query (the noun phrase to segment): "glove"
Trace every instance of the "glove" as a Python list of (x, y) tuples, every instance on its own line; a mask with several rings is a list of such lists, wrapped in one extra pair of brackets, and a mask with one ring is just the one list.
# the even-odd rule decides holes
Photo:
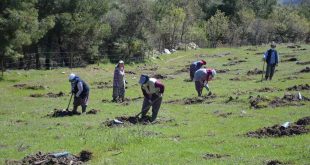
[(205, 84), (205, 87), (207, 91), (209, 91), (209, 87), (208, 84)]

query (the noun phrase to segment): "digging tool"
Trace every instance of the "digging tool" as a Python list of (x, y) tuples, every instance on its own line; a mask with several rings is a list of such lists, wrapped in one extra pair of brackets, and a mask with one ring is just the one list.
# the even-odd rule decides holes
[(142, 112), (146, 111), (145, 110), (150, 108), (155, 102), (161, 98), (163, 97), (161, 96), (158, 97), (158, 98), (153, 101), (149, 100), (150, 103), (149, 106), (144, 109), (135, 116), (137, 119), (141, 113), (142, 115)]
[(69, 108), (73, 95), (73, 93), (72, 93), (67, 107), (66, 109), (68, 112)]
[(264, 74), (265, 70), (264, 72), (265, 66), (265, 59), (263, 62), (263, 70), (262, 75), (261, 82), (263, 82), (263, 78)]

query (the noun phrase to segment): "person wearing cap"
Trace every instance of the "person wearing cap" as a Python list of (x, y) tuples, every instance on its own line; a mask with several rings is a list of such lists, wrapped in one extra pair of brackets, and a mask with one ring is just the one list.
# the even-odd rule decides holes
[(190, 80), (193, 81), (194, 75), (196, 71), (200, 69), (203, 65), (206, 65), (206, 61), (202, 60), (194, 62), (190, 65)]
[(213, 69), (206, 69), (202, 68), (202, 69), (197, 70), (194, 75), (195, 87), (199, 97), (202, 95), (202, 92), (204, 86), (209, 92), (209, 89), (208, 82), (213, 79), (216, 74), (216, 71)]
[(152, 115), (151, 122), (155, 121), (161, 105), (162, 99), (163, 94), (165, 89), (164, 85), (158, 80), (154, 78), (150, 78), (146, 75), (141, 75), (139, 82), (140, 86), (141, 84), (141, 89), (144, 96), (144, 99), (141, 112), (142, 116), (142, 118), (145, 118), (147, 113), (149, 110), (152, 105)]
[(81, 106), (82, 108), (82, 113), (85, 113), (88, 103), (89, 93), (90, 89), (88, 85), (81, 79), (76, 75), (72, 73), (71, 73), (69, 77), (69, 81), (71, 84), (71, 92), (74, 96), (73, 107), (73, 113), (78, 113), (77, 110), (78, 106)]
[(276, 48), (276, 44), (277, 43), (273, 42), (271, 44), (271, 49), (267, 50), (264, 54), (263, 60), (267, 63), (267, 66), (265, 76), (265, 80), (268, 80), (269, 77), (269, 80), (272, 80), (273, 74), (274, 76), (275, 68), (278, 64), (279, 59), (278, 52), (274, 49)]
[(126, 84), (125, 78), (124, 61), (120, 60), (116, 66), (115, 66), (113, 82), (113, 95), (112, 93), (113, 100), (111, 101), (115, 102), (119, 101), (118, 100), (122, 102), (124, 101), (125, 93), (125, 82)]

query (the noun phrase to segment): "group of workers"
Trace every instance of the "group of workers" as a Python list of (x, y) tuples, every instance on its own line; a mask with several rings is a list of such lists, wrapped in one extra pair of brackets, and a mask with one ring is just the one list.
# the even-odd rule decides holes
[[(152, 114), (151, 121), (155, 121), (160, 108), (165, 87), (159, 80), (150, 77), (142, 74), (140, 77), (139, 82), (144, 98), (141, 111), (142, 117), (140, 118), (144, 118), (151, 107), (152, 107)], [(205, 68), (201, 68), (207, 64), (205, 60), (201, 60), (192, 63), (189, 68), (190, 80), (195, 82), (195, 88), (199, 97), (202, 96), (202, 92), (204, 87), (209, 91), (209, 87), (208, 82), (214, 78), (216, 74), (215, 69)], [(85, 113), (88, 102), (89, 93), (90, 89), (88, 85), (76, 75), (72, 73), (69, 77), (69, 81), (71, 82), (71, 90), (74, 97), (73, 108), (73, 112), (77, 112), (77, 107), (80, 106), (82, 107), (82, 113)], [(127, 84), (125, 77), (124, 61), (120, 60), (117, 64), (114, 71), (113, 86), (113, 95), (112, 93), (113, 102), (124, 101), (125, 95), (125, 84)], [(264, 60), (267, 64), (265, 79), (271, 80), (275, 71), (275, 67), (278, 63), (278, 54), (275, 48), (276, 46), (274, 42), (273, 42), (270, 49), (264, 54)]]

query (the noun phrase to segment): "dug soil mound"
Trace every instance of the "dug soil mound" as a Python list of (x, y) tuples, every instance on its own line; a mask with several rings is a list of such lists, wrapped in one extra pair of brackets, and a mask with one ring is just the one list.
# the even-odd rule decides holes
[(234, 61), (231, 61), (225, 64), (222, 65), (224, 66), (231, 66), (239, 64), (244, 62), (248, 62), (245, 60), (238, 60)]
[(307, 67), (303, 69), (299, 72), (302, 73), (306, 73), (310, 72), (310, 67)]
[(125, 70), (126, 75), (127, 74), (136, 75), (136, 73), (132, 71), (129, 71)]
[(229, 157), (230, 155), (225, 154), (223, 155), (217, 154), (207, 153), (203, 155), (203, 158), (208, 160), (209, 159), (217, 159), (225, 157)]
[(31, 94), (30, 97), (45, 97), (54, 98), (61, 97), (65, 96), (65, 93), (61, 91), (58, 93), (54, 93), (50, 92), (46, 94)]
[(112, 82), (94, 82), (96, 83), (92, 83), (97, 86), (98, 89), (111, 88), (113, 88)]
[(158, 119), (155, 121), (151, 122), (151, 116), (147, 116), (143, 118), (141, 118), (134, 116), (119, 116), (121, 117), (116, 117), (116, 118), (112, 120), (108, 120), (102, 123), (106, 126), (109, 127), (125, 127), (138, 124), (146, 125), (153, 124), (167, 123), (169, 122), (176, 121), (173, 119), (169, 119), (161, 118), (163, 119)]
[[(79, 112), (74, 112), (69, 110), (61, 109), (53, 109), (55, 110), (46, 116), (51, 117), (64, 117), (68, 116), (81, 115), (81, 113)], [(88, 111), (86, 111), (86, 114), (98, 114), (96, 113), (100, 112), (100, 110), (92, 109)]]
[(144, 98), (142, 97), (138, 97), (134, 98), (125, 98), (124, 101), (123, 101), (119, 99), (116, 100), (116, 101), (104, 99), (101, 101), (104, 103), (118, 103), (122, 105), (128, 105), (132, 102), (139, 100), (141, 100)]
[(231, 78), (228, 80), (235, 81), (246, 81), (253, 80), (251, 78), (242, 76), (241, 77), (237, 77)]
[(276, 97), (272, 100), (271, 100), (266, 97), (261, 96), (259, 95), (256, 97), (251, 96), (249, 97), (250, 101), (249, 102), (251, 107), (256, 109), (265, 108), (269, 106), (275, 108), (273, 107), (291, 106), (301, 106), (305, 104), (302, 102), (309, 101), (310, 101), (310, 99), (306, 97), (302, 96), (298, 94), (294, 94), (286, 93), (282, 98), (278, 97)]
[(208, 104), (212, 103), (217, 96), (216, 95), (209, 92), (209, 94), (201, 97), (186, 98), (174, 100), (170, 100), (165, 102), (165, 103), (174, 104), (179, 104), (186, 105), (197, 104), (204, 103)]
[(230, 71), (230, 69), (219, 69), (215, 71), (218, 73), (226, 73)]
[(262, 74), (265, 72), (257, 68), (254, 68), (256, 69), (251, 70), (250, 69), (247, 73), (248, 76), (253, 75)]
[(84, 164), (92, 158), (92, 152), (83, 150), (83, 151), (80, 152), (78, 156), (69, 154), (70, 153), (64, 153), (63, 155), (56, 153), (47, 153), (39, 152), (33, 155), (30, 155), (23, 158), (22, 160), (18, 161), (12, 161), (10, 160), (6, 161), (6, 164), (9, 165), (52, 165), (79, 165)]
[(282, 90), (280, 89), (269, 87), (265, 87), (261, 88), (254, 91), (261, 92), (277, 92)]
[(261, 129), (259, 129), (255, 131), (251, 131), (245, 134), (249, 137), (261, 138), (264, 137), (275, 137), (290, 136), (303, 134), (308, 133), (310, 132), (310, 129), (306, 127), (309, 125), (310, 120), (310, 116), (307, 117), (303, 118), (298, 120), (296, 123), (292, 123), (287, 126), (287, 127), (280, 125), (276, 125), (269, 127), (265, 127)]
[(289, 91), (297, 91), (306, 90), (310, 90), (310, 86), (307, 84), (303, 84), (299, 85), (295, 85), (286, 89)]
[(20, 84), (17, 84), (13, 85), (13, 87), (21, 89), (25, 89), (38, 90), (43, 90), (47, 88), (47, 87), (40, 85), (34, 85)]
[(268, 161), (267, 160), (266, 165), (282, 165), (286, 164), (278, 160), (269, 160), (271, 161)]
[(310, 63), (310, 61), (306, 61), (304, 62), (296, 62), (296, 64), (301, 65), (309, 65)]

